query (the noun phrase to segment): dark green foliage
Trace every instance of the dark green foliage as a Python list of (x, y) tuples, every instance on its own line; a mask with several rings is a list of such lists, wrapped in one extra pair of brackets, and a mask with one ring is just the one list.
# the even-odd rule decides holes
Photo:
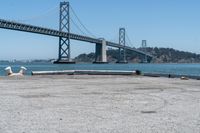
[(95, 53), (86, 54), (84, 53), (85, 54), (81, 54), (75, 58), (75, 61), (78, 62), (93, 62), (95, 59)]
[[(147, 48), (147, 52), (155, 56), (156, 57), (155, 62), (166, 63), (200, 63), (200, 54), (197, 54), (189, 52), (181, 51), (170, 48), (160, 48), (154, 47), (156, 48)], [(138, 49), (142, 50), (141, 48)]]
[[(196, 54), (194, 53), (181, 51), (170, 48), (156, 48), (158, 47), (152, 48), (148, 47), (146, 50), (148, 53), (154, 56), (154, 59), (151, 61), (154, 63), (200, 63), (200, 54)], [(144, 58), (144, 56), (140, 55), (137, 54), (137, 53), (127, 50), (126, 53), (128, 62), (137, 62), (137, 63), (141, 62)], [(75, 58), (75, 61), (80, 62), (93, 62), (95, 59), (95, 53), (92, 53), (88, 54), (82, 54)], [(111, 49), (107, 50), (108, 61), (111, 62), (116, 62), (118, 59), (119, 53), (118, 49)], [(138, 50), (144, 51), (144, 49), (142, 48), (138, 48)], [(123, 55), (123, 51), (122, 49), (122, 53)]]

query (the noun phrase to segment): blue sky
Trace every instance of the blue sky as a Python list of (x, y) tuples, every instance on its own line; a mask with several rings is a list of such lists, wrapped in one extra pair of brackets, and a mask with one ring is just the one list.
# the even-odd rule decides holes
[[(149, 47), (165, 47), (198, 53), (200, 53), (200, 7), (200, 0), (71, 0), (70, 4), (86, 27), (96, 36), (99, 38), (103, 37), (108, 40), (114, 41), (118, 41), (118, 31), (119, 27), (125, 27), (128, 35), (134, 47), (140, 47), (141, 43), (141, 40), (146, 40)], [(44, 59), (57, 58), (58, 50), (58, 38), (34, 34), (0, 29), (0, 59)], [(2, 0), (0, 4), (0, 18), (18, 21), (25, 23), (41, 26), (58, 29), (58, 9), (60, 0)], [(81, 53), (88, 53), (94, 51), (95, 45), (88, 43), (84, 43), (76, 41), (72, 41), (72, 57), (76, 56)], [(72, 23), (72, 32), (80, 33)], [(74, 19), (73, 14), (71, 19)]]

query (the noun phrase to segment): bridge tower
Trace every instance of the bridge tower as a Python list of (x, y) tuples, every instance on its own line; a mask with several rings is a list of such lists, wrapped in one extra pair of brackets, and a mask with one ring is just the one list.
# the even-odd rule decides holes
[(118, 61), (115, 63), (128, 63), (126, 59), (126, 49), (125, 48), (126, 44), (126, 40), (125, 36), (126, 32), (125, 28), (120, 28), (119, 31), (119, 44), (124, 46), (123, 51), (122, 53), (122, 48), (119, 48), (119, 50)]
[[(70, 41), (70, 36), (66, 37), (68, 38), (60, 37), (59, 38), (59, 45), (58, 60), (53, 63), (60, 64), (69, 64), (67, 63), (72, 64), (76, 62), (72, 62), (71, 58)], [(68, 2), (60, 2), (60, 10), (59, 27), (59, 31), (66, 32), (66, 33), (70, 33), (70, 3)]]
[[(142, 48), (145, 53), (147, 53), (147, 41), (146, 40), (142, 40)], [(144, 55), (144, 57), (142, 61), (142, 63), (148, 63), (147, 56), (148, 55)]]

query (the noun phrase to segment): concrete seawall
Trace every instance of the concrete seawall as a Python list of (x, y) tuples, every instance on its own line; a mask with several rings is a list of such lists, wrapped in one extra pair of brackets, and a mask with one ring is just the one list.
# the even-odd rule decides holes
[(115, 70), (117, 71), (113, 70), (65, 70), (63, 71), (34, 71), (33, 70), (32, 75), (36, 76), (34, 75), (138, 75), (141, 73), (138, 71), (119, 71)]
[(154, 77), (160, 77), (173, 78), (178, 78), (185, 77), (189, 79), (193, 79), (200, 80), (200, 76), (185, 75), (169, 74), (166, 74), (152, 73), (146, 73), (142, 74), (143, 76)]
[(40, 75), (139, 75), (151, 77), (159, 77), (174, 78), (178, 78), (185, 77), (189, 79), (193, 79), (200, 80), (200, 76), (183, 75), (169, 74), (150, 73), (142, 73), (142, 72), (138, 70), (132, 71), (113, 70), (64, 70), (62, 71), (33, 71), (32, 74), (33, 76)]

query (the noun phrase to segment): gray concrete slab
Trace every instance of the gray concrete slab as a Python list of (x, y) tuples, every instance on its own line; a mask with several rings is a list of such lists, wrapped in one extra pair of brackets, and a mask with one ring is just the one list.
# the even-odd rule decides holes
[(200, 82), (196, 80), (186, 80), (162, 78), (158, 78), (130, 76), (103, 76), (71, 75), (63, 76), (45, 76), (23, 77), (0, 77), (0, 133), (80, 133), (89, 132), (94, 133), (200, 133)]

